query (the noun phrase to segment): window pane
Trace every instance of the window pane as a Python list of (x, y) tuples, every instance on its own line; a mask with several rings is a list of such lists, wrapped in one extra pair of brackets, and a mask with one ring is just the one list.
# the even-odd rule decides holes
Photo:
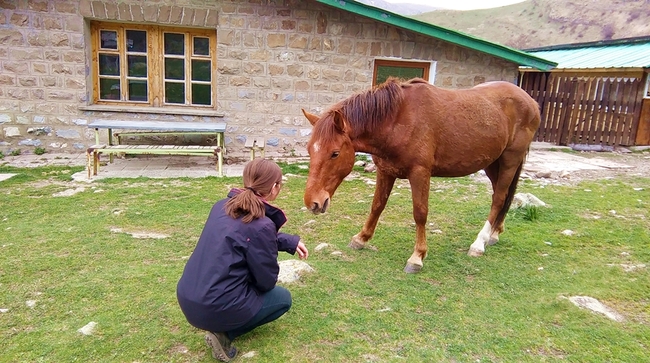
[(138, 56), (128, 55), (128, 76), (133, 77), (147, 77), (147, 56)]
[(423, 77), (424, 73), (424, 68), (399, 67), (389, 66), (378, 66), (377, 69), (376, 84), (380, 84), (385, 82), (388, 78), (390, 76), (401, 78), (406, 80), (417, 77)]
[(192, 104), (205, 105), (211, 105), (211, 86), (204, 84), (192, 84)]
[(184, 34), (170, 33), (164, 33), (164, 53), (171, 55), (185, 55), (184, 46)]
[(100, 81), (100, 99), (115, 100), (120, 100), (120, 79), (112, 79), (100, 78), (99, 83)]
[(209, 38), (198, 37), (194, 37), (193, 44), (194, 42), (193, 53), (195, 55), (202, 55), (207, 56), (210, 54), (209, 43)]
[(184, 80), (185, 78), (184, 59), (165, 58), (165, 78), (168, 79)]
[(132, 30), (127, 30), (126, 33), (127, 51), (132, 52), (147, 52), (147, 42), (146, 31)]
[(120, 75), (120, 71), (119, 56), (112, 54), (103, 54), (99, 53), (99, 75), (107, 75), (118, 76)]
[(165, 103), (174, 103), (185, 104), (185, 84), (179, 83), (165, 82)]
[(128, 85), (128, 96), (129, 100), (134, 101), (148, 101), (147, 92), (147, 81), (141, 80), (129, 80)]
[(100, 47), (104, 49), (117, 49), (117, 32), (115, 31), (101, 30), (100, 33)]
[(192, 60), (192, 81), (211, 81), (211, 62), (203, 60)]

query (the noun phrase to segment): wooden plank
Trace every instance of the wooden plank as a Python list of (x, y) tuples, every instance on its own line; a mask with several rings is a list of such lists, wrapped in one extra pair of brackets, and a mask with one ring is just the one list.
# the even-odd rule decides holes
[(591, 77), (586, 80), (586, 91), (583, 99), (580, 116), (581, 123), (580, 132), (580, 140), (586, 140), (583, 143), (591, 144), (592, 143), (589, 139), (589, 134), (593, 125), (592, 126), (591, 111), (591, 107), (593, 106), (593, 102), (594, 97), (593, 93), (595, 90), (594, 82), (595, 84), (595, 78)]
[(632, 145), (634, 140), (630, 138), (632, 126), (634, 120), (635, 112), (635, 106), (636, 96), (639, 91), (640, 81), (636, 79), (631, 79), (625, 83), (627, 83), (629, 92), (626, 96), (625, 103), (625, 115), (624, 120), (625, 120), (623, 132), (621, 140), (620, 145)]
[(604, 107), (605, 105), (605, 124), (603, 130), (604, 135), (603, 136), (602, 143), (609, 146), (614, 139), (613, 133), (614, 135), (616, 127), (614, 124), (614, 116), (616, 113), (616, 95), (618, 92), (619, 82), (615, 80), (610, 80), (610, 86), (608, 92), (604, 94), (605, 100)]
[(587, 106), (585, 112), (585, 126), (586, 128), (584, 134), (588, 144), (599, 144), (595, 137), (597, 131), (598, 125), (596, 121), (595, 114), (595, 110), (602, 87), (600, 77), (594, 77), (590, 79), (590, 85), (588, 95), (588, 101)]
[(640, 115), (637, 119), (638, 119), (638, 124), (635, 142), (635, 145), (650, 145), (650, 98), (642, 100)]
[(551, 138), (551, 134), (556, 113), (559, 108), (559, 96), (558, 83), (560, 83), (562, 78), (554, 76), (551, 79), (550, 85), (546, 86), (550, 89), (548, 91), (549, 95), (547, 98), (543, 116), (542, 120), (542, 124), (543, 130), (541, 135), (543, 139), (539, 141), (554, 142)]
[(533, 84), (532, 92), (532, 96), (539, 104), (540, 88), (540, 82), (542, 77), (542, 73), (537, 73), (535, 76)]
[(603, 135), (604, 125), (603, 114), (604, 116), (603, 107), (603, 95), (606, 95), (609, 88), (608, 84), (609, 80), (608, 78), (600, 77), (598, 84), (598, 87), (595, 98), (593, 119), (595, 127), (595, 131), (593, 135), (593, 140), (594, 138), (596, 144), (603, 144)]
[(575, 126), (575, 136), (574, 143), (584, 143), (589, 144), (589, 140), (587, 140), (589, 124), (589, 120), (587, 118), (587, 110), (589, 102), (592, 83), (592, 78), (589, 78), (583, 81), (584, 85), (583, 91), (581, 95), (581, 99), (579, 107), (577, 112), (577, 116)]
[(543, 110), (551, 92), (552, 92), (552, 89), (548, 88), (553, 85), (552, 84), (551, 74), (549, 72), (543, 73), (542, 78), (543, 76), (543, 81), (540, 86), (540, 90), (542, 91), (542, 94), (538, 101), (538, 102), (540, 106), (540, 112), (543, 112)]
[(554, 131), (556, 138), (555, 142), (559, 145), (566, 145), (566, 139), (568, 136), (568, 131), (571, 124), (571, 113), (572, 115), (576, 96), (576, 92), (578, 85), (578, 79), (566, 77), (562, 95), (562, 98), (560, 103), (562, 107), (558, 116)]
[[(545, 119), (545, 115), (547, 106), (547, 96), (549, 93), (549, 73), (541, 73), (540, 76), (541, 79), (540, 84), (540, 93), (537, 99), (540, 111), (541, 120)], [(541, 126), (542, 124), (540, 121), (540, 128), (537, 129), (538, 139), (544, 130)]]
[(143, 121), (139, 120), (133, 121), (111, 120), (97, 120), (86, 125), (90, 128), (122, 129), (143, 130), (167, 131), (182, 132), (182, 131), (195, 132), (199, 131), (204, 132), (225, 132), (226, 127), (226, 123), (183, 122), (163, 121)]
[(619, 136), (622, 131), (621, 121), (622, 104), (624, 96), (624, 83), (619, 80), (618, 86), (615, 103), (614, 102), (613, 110), (614, 114), (612, 116), (612, 145), (618, 145), (620, 141)]
[(548, 103), (543, 120), (543, 141), (550, 142), (555, 142), (552, 136), (555, 125), (555, 121), (557, 120), (557, 115), (560, 111), (561, 93), (563, 77), (552, 77), (549, 93), (551, 93), (546, 102)]
[(630, 129), (629, 143), (625, 145), (636, 145), (637, 133), (639, 132), (639, 128), (641, 120), (641, 114), (643, 103), (644, 94), (645, 88), (645, 82), (639, 77), (637, 84), (637, 90), (635, 94), (634, 101), (633, 117)]
[(567, 112), (567, 117), (565, 125), (566, 135), (562, 139), (562, 144), (565, 145), (572, 143), (576, 141), (578, 137), (577, 131), (579, 127), (581, 106), (585, 91), (586, 87), (586, 83), (582, 80), (576, 78), (576, 86), (572, 98), (572, 102), (571, 106), (570, 113)]
[(630, 84), (625, 79), (622, 83), (623, 89), (621, 102), (620, 102), (618, 123), (617, 127), (616, 136), (616, 140), (615, 147), (624, 143), (624, 134), (627, 127), (627, 114), (628, 102), (631, 90), (630, 89)]

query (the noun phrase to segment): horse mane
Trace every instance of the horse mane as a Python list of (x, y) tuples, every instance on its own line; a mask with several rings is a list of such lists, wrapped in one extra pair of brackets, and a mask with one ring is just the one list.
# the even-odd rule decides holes
[(385, 83), (375, 86), (368, 90), (357, 93), (339, 102), (330, 108), (320, 122), (318, 122), (314, 128), (314, 133), (319, 135), (323, 140), (331, 140), (339, 133), (334, 126), (333, 120), (336, 113), (339, 113), (347, 122), (351, 130), (347, 130), (352, 139), (362, 134), (371, 132), (378, 127), (385, 121), (394, 119), (399, 111), (404, 97), (402, 87), (411, 83), (411, 81), (405, 82), (393, 77), (389, 77)]

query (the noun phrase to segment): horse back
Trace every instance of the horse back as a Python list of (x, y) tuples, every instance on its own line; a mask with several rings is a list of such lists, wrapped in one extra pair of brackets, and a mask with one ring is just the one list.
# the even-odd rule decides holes
[(442, 89), (424, 82), (412, 82), (404, 87), (405, 101), (400, 118), (397, 122), (413, 124), (406, 145), (417, 145), (413, 162), (430, 168), (432, 176), (458, 176), (467, 175), (485, 168), (496, 160), (507, 150), (518, 152), (526, 152), (540, 121), (538, 104), (524, 91), (513, 83), (496, 81), (485, 83), (469, 89), (457, 90)]

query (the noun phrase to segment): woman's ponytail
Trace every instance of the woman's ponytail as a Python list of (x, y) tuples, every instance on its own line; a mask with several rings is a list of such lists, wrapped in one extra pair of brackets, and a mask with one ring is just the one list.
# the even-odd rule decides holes
[(226, 203), (225, 208), (226, 213), (234, 219), (242, 217), (243, 223), (249, 223), (255, 219), (263, 217), (265, 213), (265, 208), (263, 198), (269, 195), (274, 185), (282, 180), (282, 172), (279, 166), (273, 161), (264, 159), (255, 159), (247, 164), (244, 169), (243, 175), (244, 187), (241, 192), (235, 195)]

